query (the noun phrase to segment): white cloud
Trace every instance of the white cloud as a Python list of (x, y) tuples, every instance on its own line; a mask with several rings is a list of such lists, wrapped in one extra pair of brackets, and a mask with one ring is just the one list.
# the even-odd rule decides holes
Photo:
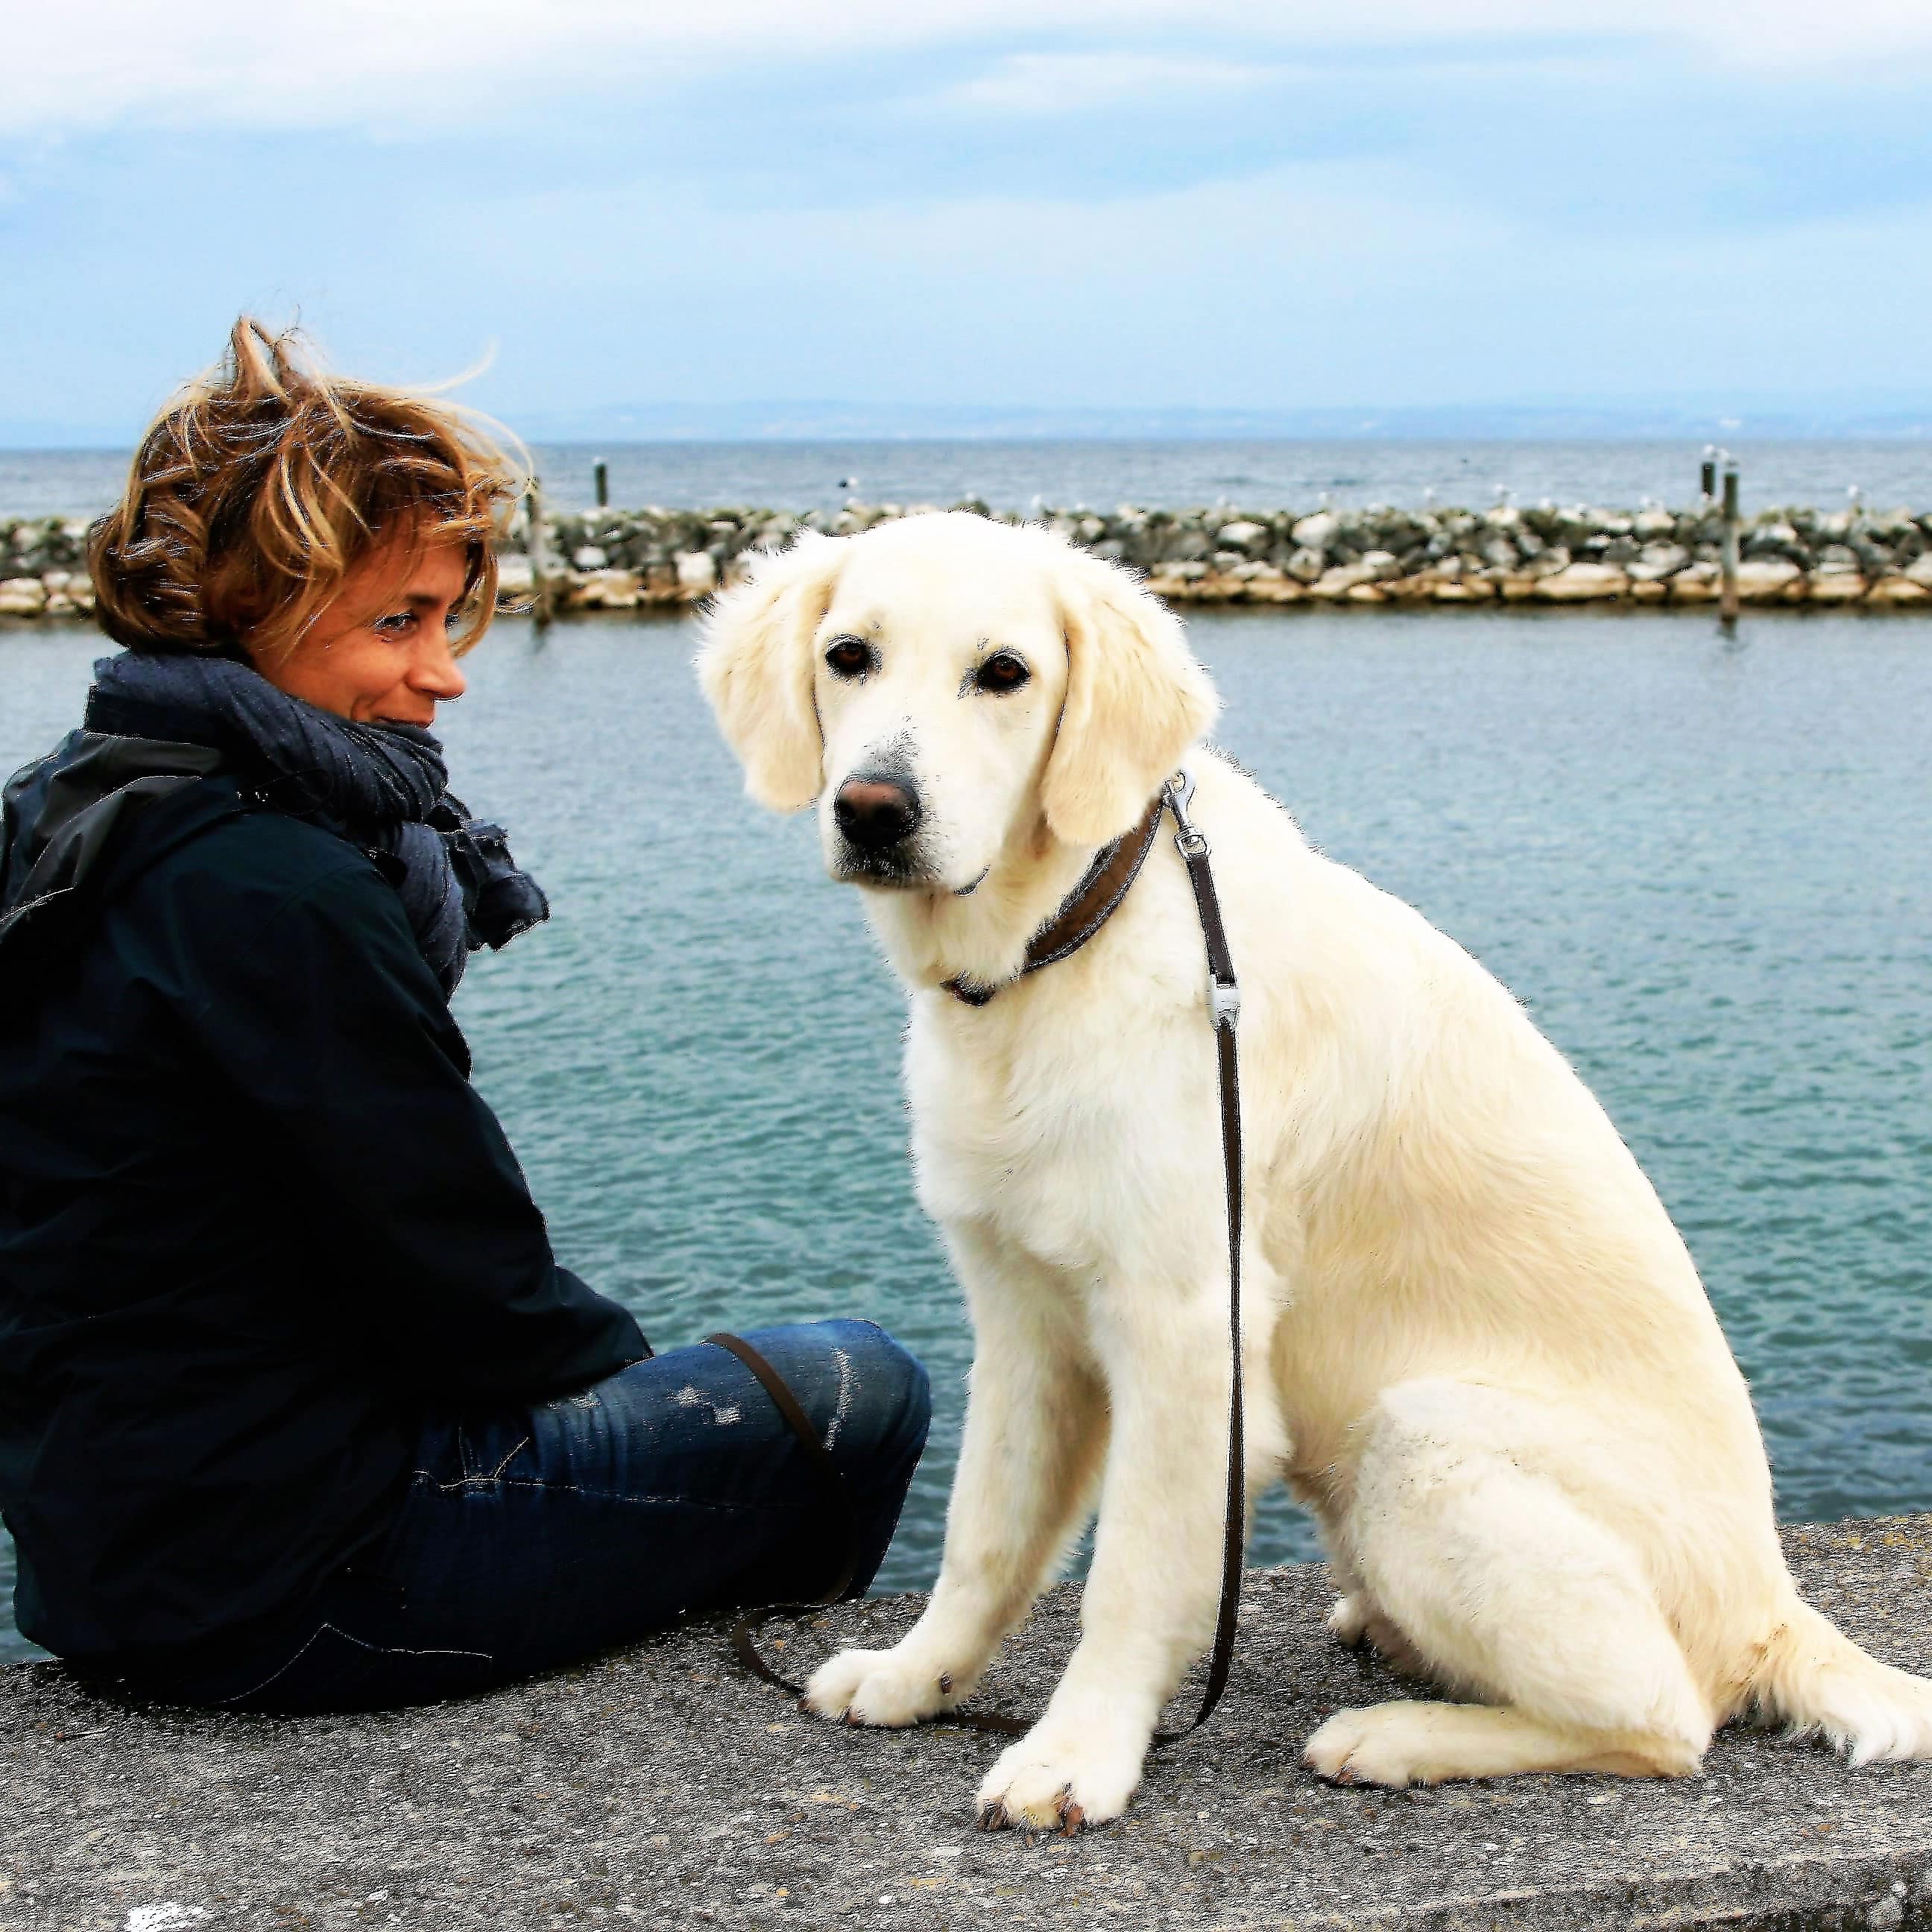
[[(950, 201), (941, 214), (916, 197), (728, 224), (718, 210), (693, 204), (667, 211), (648, 186), (548, 192), (512, 198), (493, 208), (488, 232), (623, 233), (656, 224), (647, 260), (614, 251), (580, 265), (572, 288), (573, 380), (586, 395), (642, 394), (653, 370), (675, 368), (691, 394), (742, 392), (748, 368), (776, 394), (850, 395), (860, 362), (867, 393), (907, 400), (962, 395), (995, 403), (1334, 400), (1390, 392), (1364, 370), (1368, 314), (1414, 314), (1447, 282), (1509, 257), (1521, 237), (1513, 222), (1438, 197), (1425, 180), (1383, 164), (1318, 164), (1094, 203), (1069, 197), (988, 196)], [(506, 396), (524, 380), (514, 349), (499, 366)]]
[[(153, 122), (250, 126), (394, 125), (414, 116), (436, 124), (512, 104), (649, 89), (701, 75), (728, 87), (732, 71), (782, 59), (856, 60), (882, 50), (1051, 38), (1088, 44), (1060, 55), (1017, 52), (960, 91), (988, 108), (1032, 110), (1061, 88), (1075, 100), (1156, 91), (1162, 66), (1177, 89), (1234, 84), (1231, 45), (1264, 69), (1284, 59), (1422, 42), (1478, 58), (1502, 36), (1528, 36), (1544, 48), (1638, 36), (1720, 66), (1789, 73), (1860, 67), (1888, 74), (1932, 56), (1932, 7), (1924, 0), (1760, 0), (1748, 10), (1729, 0), (1623, 0), (1610, 16), (1556, 17), (1543, 0), (1385, 0), (1371, 11), (1304, 0), (1257, 10), (1250, 0), (841, 0), (830, 8), (772, 0), (74, 0), (16, 10), (8, 24), (0, 132), (54, 131)], [(1155, 34), (1201, 48), (1199, 56), (1160, 59), (1136, 44)]]
[[(42, 414), (88, 368), (88, 406), (134, 429), (183, 373), (211, 357), (238, 306), (283, 318), (296, 304), (341, 366), (392, 380), (446, 376), (494, 337), (502, 350), (467, 396), (515, 424), (527, 413), (638, 402), (778, 398), (1012, 404), (1373, 405), (1744, 391), (1802, 399), (1916, 341), (1932, 300), (1932, 198), (1874, 214), (1792, 220), (1731, 236), (1667, 224), (1614, 232), (1403, 157), (1294, 164), (1237, 178), (1092, 196), (1069, 188), (966, 196), (936, 206), (914, 181), (862, 202), (748, 211), (745, 199), (596, 172), (580, 187), (520, 190), (514, 171), (424, 227), (376, 232), (346, 206), (316, 224), (280, 224), (240, 196), (229, 226), (161, 236), (130, 266), (124, 236), (88, 230), (25, 256), (17, 300), (5, 306), (0, 416)], [(396, 302), (397, 289), (460, 291), (458, 300)], [(534, 255), (514, 245), (522, 237), (583, 238)], [(134, 282), (145, 290), (137, 327), (118, 297)]]
[(1004, 57), (989, 73), (944, 90), (938, 104), (1004, 114), (1043, 115), (1066, 113), (1148, 96), (1190, 97), (1254, 90), (1297, 71), (1278, 64), (1167, 56), (1125, 51), (1084, 53), (1017, 53)]
[[(917, 196), (748, 219), (700, 201), (667, 208), (646, 184), (552, 191), (496, 203), (484, 232), (655, 233), (646, 255), (613, 250), (578, 263), (568, 291), (521, 290), (487, 400), (513, 420), (521, 406), (752, 394), (994, 404), (1268, 405), (1475, 402), (1542, 395), (1644, 396), (1705, 388), (1802, 395), (1819, 368), (1856, 368), (1871, 341), (1910, 339), (1910, 319), (1932, 302), (1932, 202), (1878, 218), (1802, 220), (1749, 236), (1598, 236), (1464, 196), (1420, 166), (1327, 161), (1094, 202), (1069, 196), (963, 197), (937, 212)], [(1838, 263), (1885, 262), (1883, 284), (1848, 304)], [(458, 283), (490, 268), (488, 238), (475, 261), (448, 264)], [(568, 339), (567, 358), (537, 346)]]

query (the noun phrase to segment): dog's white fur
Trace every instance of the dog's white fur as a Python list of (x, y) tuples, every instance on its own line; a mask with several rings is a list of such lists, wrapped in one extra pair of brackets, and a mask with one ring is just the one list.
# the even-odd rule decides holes
[[(800, 544), (717, 600), (699, 662), (703, 684), (758, 800), (785, 810), (818, 800), (828, 864), (851, 873), (831, 801), (848, 775), (885, 765), (912, 784), (923, 811), (911, 881), (862, 884), (874, 930), (911, 995), (906, 1064), (920, 1197), (943, 1229), (976, 1331), (969, 1408), (940, 1574), (926, 1614), (893, 1648), (836, 1654), (810, 1681), (813, 1708), (871, 1725), (913, 1724), (965, 1699), (1096, 1503), (1100, 1517), (1078, 1647), (1040, 1723), (998, 1759), (979, 1793), (987, 1820), (1036, 1826), (1108, 1819), (1129, 1801), (1160, 1707), (1209, 1642), (1216, 1602), (1228, 1377), (1222, 1179), (1201, 934), (1180, 857), (1163, 836), (1112, 921), (1084, 950), (970, 1009), (941, 989), (952, 975), (1004, 980), (1102, 844), (1136, 823), (1165, 774), (1190, 761), (1246, 1000), (1240, 1034), (1249, 1213), (1244, 1266), (1250, 1492), (1282, 1475), (1323, 1528), (1345, 1592), (1330, 1622), (1460, 1700), (1392, 1702), (1334, 1715), (1307, 1741), (1306, 1761), (1326, 1777), (1394, 1785), (1540, 1770), (1690, 1774), (1718, 1724), (1747, 1712), (1822, 1732), (1857, 1761), (1932, 1756), (1932, 1684), (1873, 1661), (1798, 1599), (1774, 1534), (1768, 1467), (1748, 1394), (1680, 1237), (1608, 1118), (1505, 990), (1419, 914), (1310, 848), (1285, 813), (1232, 765), (1198, 748), (1215, 701), (1175, 620), (1125, 574), (1036, 531), (953, 513)], [(970, 682), (974, 666), (1004, 648), (1032, 672), (1019, 690), (991, 694)], [(842, 635), (868, 646), (864, 676), (835, 676), (823, 656)]]

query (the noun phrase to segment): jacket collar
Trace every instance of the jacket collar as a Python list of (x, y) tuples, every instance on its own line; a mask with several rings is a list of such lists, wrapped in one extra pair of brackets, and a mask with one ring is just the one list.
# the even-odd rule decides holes
[(171, 834), (241, 808), (233, 785), (208, 788), (203, 782), (220, 774), (224, 761), (219, 753), (202, 746), (105, 735), (85, 730), (72, 733), (52, 754), (19, 772), (6, 785), (0, 815), (0, 945), (30, 925), (42, 928), (56, 908), (74, 907), (98, 892), (106, 874), (124, 856), (132, 826), (146, 824), (164, 801), (198, 801), (197, 809), (164, 813)]

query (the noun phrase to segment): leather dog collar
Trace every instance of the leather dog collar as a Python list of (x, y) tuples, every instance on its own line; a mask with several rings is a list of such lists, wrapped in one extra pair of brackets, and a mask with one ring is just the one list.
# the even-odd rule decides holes
[[(1134, 880), (1154, 843), (1163, 806), (1163, 795), (1157, 794), (1138, 827), (1100, 850), (1080, 884), (1030, 941), (1016, 980), (1071, 955), (1093, 938), (1117, 908)], [(986, 1004), (1001, 989), (962, 975), (943, 982), (944, 989), (963, 1004), (976, 1007)]]

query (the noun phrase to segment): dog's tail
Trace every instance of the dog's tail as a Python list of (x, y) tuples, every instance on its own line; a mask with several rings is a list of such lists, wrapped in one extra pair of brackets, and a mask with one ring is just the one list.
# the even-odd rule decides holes
[(1932, 1682), (1875, 1660), (1792, 1593), (1780, 1623), (1766, 1643), (1750, 1687), (1759, 1714), (1786, 1724), (1794, 1732), (1821, 1734), (1857, 1766), (1874, 1761), (1932, 1758)]

